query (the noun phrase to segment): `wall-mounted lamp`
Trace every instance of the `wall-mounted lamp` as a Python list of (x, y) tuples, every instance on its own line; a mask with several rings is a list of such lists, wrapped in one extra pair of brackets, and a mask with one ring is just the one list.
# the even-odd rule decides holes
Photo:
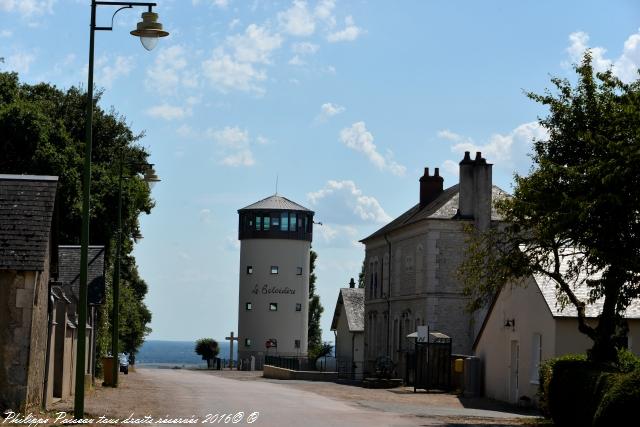
[(514, 332), (515, 330), (515, 319), (507, 319), (505, 322), (504, 327), (507, 328), (511, 327)]

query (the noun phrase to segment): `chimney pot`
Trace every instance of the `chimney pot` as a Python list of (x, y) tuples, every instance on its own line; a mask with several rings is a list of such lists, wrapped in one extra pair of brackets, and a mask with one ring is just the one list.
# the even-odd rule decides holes
[(435, 177), (439, 177), (439, 168), (435, 168), (435, 172), (434, 175)]
[(443, 178), (439, 176), (439, 168), (435, 168), (435, 174), (432, 176), (429, 175), (429, 169), (425, 167), (425, 173), (420, 179), (420, 208), (422, 208), (430, 203), (438, 197), (443, 191)]
[(424, 176), (427, 176), (428, 178), (429, 174), (429, 169), (430, 168), (426, 167), (424, 169)]

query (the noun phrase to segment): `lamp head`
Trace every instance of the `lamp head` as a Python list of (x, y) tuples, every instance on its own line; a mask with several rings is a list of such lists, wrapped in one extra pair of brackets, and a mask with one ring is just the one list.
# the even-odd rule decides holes
[(162, 181), (156, 173), (155, 170), (152, 165), (148, 165), (148, 167), (144, 174), (144, 178), (143, 178), (145, 182), (149, 183), (150, 187), (154, 187), (155, 183)]
[(169, 36), (168, 32), (163, 30), (163, 27), (161, 23), (157, 22), (158, 14), (153, 12), (142, 12), (142, 21), (137, 23), (137, 28), (129, 33), (129, 34), (139, 37), (144, 48), (150, 51), (156, 46), (159, 38)]

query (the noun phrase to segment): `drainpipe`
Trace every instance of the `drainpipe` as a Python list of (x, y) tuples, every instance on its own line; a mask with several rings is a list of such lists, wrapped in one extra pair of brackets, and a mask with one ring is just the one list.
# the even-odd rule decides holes
[(386, 355), (388, 359), (391, 353), (390, 349), (391, 345), (390, 338), (390, 329), (391, 325), (390, 318), (390, 299), (392, 279), (392, 265), (393, 265), (391, 257), (391, 242), (388, 238), (388, 234), (384, 234), (384, 238), (387, 243), (388, 247), (388, 255), (389, 263), (388, 274), (389, 276), (387, 293), (386, 297), (387, 301), (387, 346), (387, 353)]
[(42, 408), (46, 410), (48, 394), (49, 365), (50, 361), (50, 353), (52, 337), (53, 315), (53, 307), (55, 303), (54, 297), (51, 292), (52, 283), (53, 282), (49, 281), (48, 286), (48, 290), (47, 297), (48, 295), (47, 320), (48, 318), (47, 327), (47, 340), (45, 357), (43, 391)]
[(350, 368), (350, 370), (352, 373), (352, 379), (355, 379), (356, 374), (355, 370), (356, 372), (355, 366), (356, 368), (355, 357), (354, 349), (355, 345), (355, 338), (356, 334), (357, 333), (353, 332), (351, 334), (352, 338), (351, 347), (351, 360), (352, 364)]

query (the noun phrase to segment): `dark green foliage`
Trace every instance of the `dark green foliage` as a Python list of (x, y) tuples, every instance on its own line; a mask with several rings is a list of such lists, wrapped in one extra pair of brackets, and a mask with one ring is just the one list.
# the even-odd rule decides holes
[[(74, 87), (64, 91), (48, 84), (21, 84), (16, 73), (0, 73), (0, 173), (19, 174), (54, 175), (59, 177), (57, 196), (59, 244), (80, 244), (81, 206), (85, 128), (86, 93)], [(94, 106), (90, 226), (90, 244), (105, 245), (106, 282), (110, 286), (113, 272), (117, 218), (118, 182), (118, 160), (122, 151), (125, 160), (123, 188), (123, 237), (122, 242), (120, 351), (135, 353), (150, 330), (147, 326), (152, 318), (143, 301), (148, 286), (139, 276), (132, 252), (134, 243), (132, 236), (139, 228), (138, 218), (141, 213), (150, 213), (153, 206), (149, 188), (142, 178), (148, 156), (147, 150), (135, 144), (143, 135), (133, 133), (123, 117), (112, 110), (107, 112), (97, 105), (102, 93), (97, 93)], [(112, 300), (108, 289), (107, 304), (101, 307), (97, 340), (98, 354), (104, 354), (110, 346), (110, 317)]]
[(615, 379), (615, 373), (604, 371), (599, 367), (586, 360), (559, 360), (554, 363), (550, 380), (548, 384), (547, 407), (556, 427), (571, 426), (589, 426), (598, 407), (611, 381)]
[(541, 364), (539, 370), (539, 381), (538, 402), (538, 406), (541, 412), (547, 417), (551, 416), (549, 408), (548, 396), (549, 394), (549, 387), (553, 374), (555, 364), (559, 361), (569, 361), (584, 362), (588, 359), (585, 354), (569, 354), (553, 359), (548, 359)]
[(627, 373), (635, 371), (640, 371), (640, 358), (627, 349), (618, 349), (618, 356), (617, 367), (620, 372)]
[(618, 374), (604, 395), (595, 413), (592, 426), (599, 427), (619, 426), (630, 425), (638, 421), (637, 416), (640, 405), (640, 370), (636, 370), (626, 374)]
[(310, 261), (309, 294), (308, 330), (308, 353), (311, 354), (312, 352), (317, 353), (322, 349), (322, 330), (320, 324), (321, 316), (324, 310), (324, 309), (320, 302), (320, 297), (315, 292), (315, 288), (316, 276), (314, 272), (315, 268), (315, 262), (317, 258), (317, 254), (313, 249), (310, 253)]
[[(506, 283), (521, 284), (534, 273), (545, 276), (555, 281), (561, 303), (574, 305), (578, 313), (579, 330), (594, 342), (588, 356), (593, 362), (614, 364), (616, 360), (616, 345), (627, 329), (620, 315), (633, 299), (640, 296), (640, 190), (640, 80), (629, 84), (623, 83), (609, 72), (594, 73), (588, 51), (581, 64), (576, 66), (577, 82), (574, 86), (567, 80), (552, 78), (556, 93), (528, 94), (530, 98), (549, 108), (549, 115), (538, 122), (548, 131), (548, 139), (534, 141), (533, 166), (528, 177), (516, 176), (513, 196), (496, 204), (505, 221), (504, 225), (482, 233), (473, 231), (466, 258), (461, 270), (467, 293), (472, 297), (474, 309), (485, 306)], [(603, 297), (603, 309), (594, 326), (586, 322), (585, 305)], [(573, 292), (575, 285), (589, 286), (590, 292), (587, 302), (579, 300)]]
[(365, 288), (365, 262), (363, 259), (361, 270), (358, 276), (358, 288)]
[(195, 348), (195, 352), (202, 357), (203, 360), (207, 360), (214, 359), (218, 355), (219, 351), (219, 347), (217, 341), (211, 338), (203, 338), (196, 341)]
[(313, 348), (309, 350), (308, 355), (310, 362), (311, 367), (315, 368), (317, 360), (325, 356), (330, 356), (333, 351), (333, 345), (329, 343), (325, 342), (320, 345)]

